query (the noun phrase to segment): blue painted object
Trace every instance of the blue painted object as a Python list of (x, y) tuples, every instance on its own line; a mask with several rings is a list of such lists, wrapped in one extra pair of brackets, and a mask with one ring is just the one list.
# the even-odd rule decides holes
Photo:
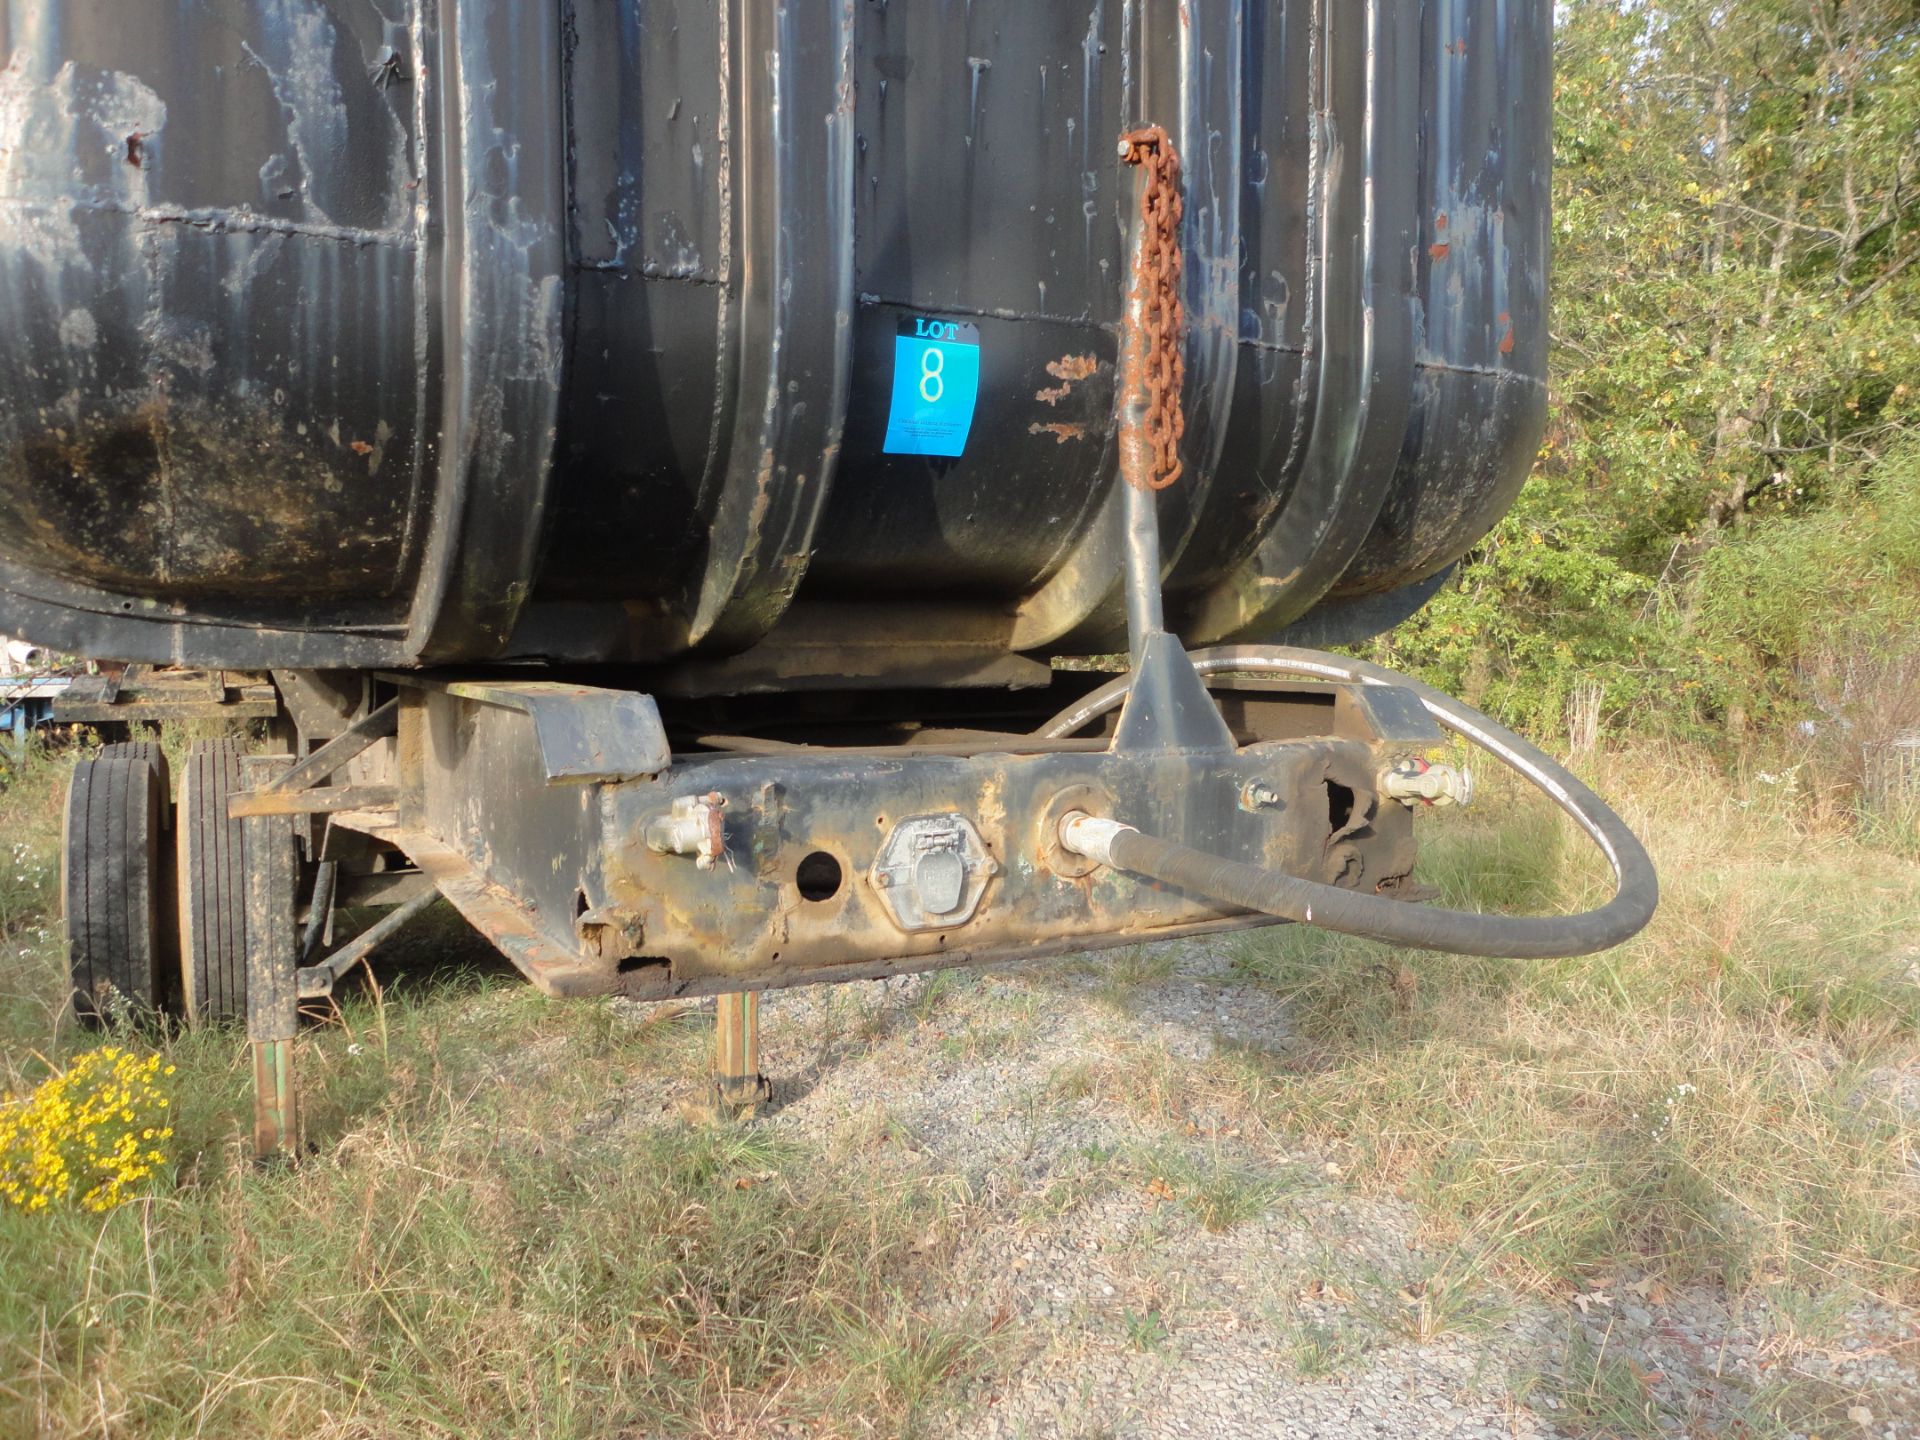
[(888, 423), (883, 449), (887, 453), (957, 458), (964, 452), (978, 395), (980, 366), (979, 334), (976, 325), (927, 317), (915, 317), (899, 321), (894, 354), (894, 371)]
[(65, 677), (41, 677), (32, 679), (0, 680), (0, 738), (17, 744), (31, 731), (50, 723), (55, 699), (67, 689), (68, 681)]

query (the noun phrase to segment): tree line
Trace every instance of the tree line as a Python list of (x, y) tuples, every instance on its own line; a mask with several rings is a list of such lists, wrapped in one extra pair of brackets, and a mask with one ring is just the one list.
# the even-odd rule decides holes
[(1381, 659), (1413, 667), (1535, 730), (1560, 732), (1587, 710), (1610, 730), (1656, 728), (1738, 744), (1791, 728), (1920, 725), (1920, 327), (1920, 3), (1892, 0), (1561, 0), (1556, 21), (1551, 418), (1534, 475), (1512, 511), (1417, 618), (1373, 647)]

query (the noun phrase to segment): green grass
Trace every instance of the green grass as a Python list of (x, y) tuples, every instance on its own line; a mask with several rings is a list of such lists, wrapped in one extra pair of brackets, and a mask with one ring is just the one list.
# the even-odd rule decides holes
[(1356, 1304), (1384, 1334), (1423, 1343), (1444, 1335), (1484, 1333), (1506, 1319), (1510, 1311), (1498, 1287), (1488, 1284), (1498, 1250), (1461, 1247), (1447, 1252), (1412, 1276), (1387, 1275), (1364, 1267), (1356, 1285)]
[(1175, 971), (1176, 955), (1170, 948), (1163, 946), (1139, 946), (1135, 945), (1114, 950), (1098, 960), (1099, 981), (1095, 993), (1101, 1002), (1121, 1014), (1132, 1013), (1139, 1001), (1141, 991), (1167, 981)]
[(1545, 1379), (1543, 1389), (1557, 1398), (1561, 1407), (1554, 1418), (1579, 1436), (1605, 1437), (1609, 1440), (1652, 1440), (1671, 1433), (1679, 1417), (1658, 1399), (1652, 1385), (1653, 1377), (1609, 1345), (1610, 1335), (1597, 1341), (1578, 1328), (1569, 1337), (1558, 1371)]
[(1172, 1340), (1161, 1313), (1156, 1307), (1140, 1312), (1125, 1307), (1122, 1313), (1122, 1324), (1130, 1347), (1143, 1353), (1163, 1353), (1171, 1348)]
[(1204, 1229), (1215, 1234), (1225, 1233), (1276, 1208), (1286, 1193), (1286, 1175), (1272, 1167), (1221, 1154), (1218, 1150), (1197, 1154), (1186, 1146), (1168, 1139), (1145, 1147), (1127, 1159), (1128, 1169), (1143, 1183), (1170, 1197)]
[[(72, 756), (51, 755), (37, 744), (20, 748), (0, 747), (0, 946), (29, 947), (52, 938), (59, 904), (60, 868), (58, 854), (66, 784)], [(37, 1008), (44, 997), (12, 993), (12, 986), (0, 991), (0, 1007), (27, 1005)], [(0, 1024), (10, 1017), (0, 1008)], [(45, 1027), (28, 1027), (34, 1033)]]
[[(7, 1385), (0, 1392), (0, 1432), (78, 1433), (105, 1408), (131, 1434), (323, 1432), (349, 1414), (362, 1430), (476, 1433), (700, 1432), (717, 1413), (758, 1409), (821, 1422), (860, 1412), (904, 1427), (979, 1350), (978, 1328), (963, 1311), (925, 1321), (916, 1291), (941, 1270), (946, 1204), (935, 1190), (877, 1182), (763, 1129), (647, 1124), (596, 1135), (596, 1113), (610, 1083), (640, 1084), (700, 1063), (705, 1037), (676, 1026), (631, 1039), (593, 1023), (598, 1006), (546, 1006), (529, 992), (488, 986), (388, 993), (386, 1052), (347, 1033), (374, 1034), (377, 1018), (361, 1005), (301, 1045), (315, 1153), (287, 1171), (252, 1166), (235, 1123), (246, 1103), (240, 1041), (229, 1032), (170, 1041), (182, 1084), (181, 1163), (173, 1185), (105, 1217), (0, 1215), (10, 1283), (0, 1302)], [(494, 1063), (508, 1047), (523, 1055), (555, 1051), (550, 1072), (526, 1073)]]
[[(301, 1043), (302, 1083), (317, 1151), (288, 1171), (253, 1166), (236, 1123), (245, 1110), (244, 1042), (228, 1031), (165, 1041), (181, 1073), (180, 1167), (153, 1198), (104, 1216), (0, 1214), (10, 1284), (0, 1296), (0, 1433), (79, 1433), (106, 1413), (127, 1433), (508, 1433), (699, 1432), (728, 1411), (768, 1411), (835, 1427), (835, 1417), (874, 1414), (903, 1429), (979, 1352), (981, 1327), (962, 1308), (927, 1319), (926, 1281), (942, 1272), (947, 1204), (935, 1189), (874, 1180), (764, 1129), (649, 1123), (602, 1132), (606, 1091), (698, 1068), (706, 1042), (691, 1026), (663, 1026), (633, 1037), (603, 1023), (601, 1006), (555, 1006), (493, 981), (387, 992), (383, 1054), (379, 1018), (363, 1003)], [(552, 1056), (546, 1069), (501, 1064), (501, 1056)]]
[(1362, 1323), (1344, 1318), (1327, 1319), (1301, 1318), (1273, 1322), (1279, 1335), (1281, 1352), (1300, 1378), (1311, 1381), (1328, 1379), (1347, 1374), (1380, 1345), (1375, 1333)]

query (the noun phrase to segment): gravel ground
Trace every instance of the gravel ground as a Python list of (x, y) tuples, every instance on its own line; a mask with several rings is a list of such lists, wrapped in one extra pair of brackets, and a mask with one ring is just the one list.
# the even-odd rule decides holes
[[(925, 1301), (929, 1312), (985, 1314), (999, 1339), (995, 1361), (933, 1429), (945, 1437), (1536, 1437), (1583, 1436), (1920, 1437), (1920, 1317), (1869, 1304), (1818, 1318), (1625, 1274), (1580, 1296), (1520, 1295), (1436, 1248), (1413, 1207), (1362, 1196), (1347, 1185), (1336, 1158), (1293, 1148), (1285, 1136), (1244, 1133), (1232, 1108), (1162, 1104), (1160, 1082), (1227, 1047), (1284, 1050), (1287, 1016), (1270, 994), (1232, 982), (1218, 941), (1145, 948), (1114, 977), (1112, 958), (769, 994), (763, 1005), (763, 1062), (776, 1087), (765, 1123), (951, 1185), (962, 1219), (957, 1284)], [(1203, 1197), (1217, 1190), (1234, 1209), (1209, 1229)], [(651, 1113), (691, 1104), (690, 1091)], [(1886, 1077), (1902, 1093), (1914, 1077)]]

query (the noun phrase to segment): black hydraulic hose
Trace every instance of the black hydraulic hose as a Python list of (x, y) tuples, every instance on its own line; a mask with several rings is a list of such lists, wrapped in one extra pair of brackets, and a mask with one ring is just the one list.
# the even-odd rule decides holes
[[(1592, 953), (1623, 943), (1647, 925), (1658, 903), (1658, 878), (1645, 849), (1620, 818), (1583, 783), (1541, 751), (1478, 712), (1409, 677), (1346, 657), (1286, 647), (1248, 645), (1215, 647), (1194, 652), (1190, 658), (1201, 674), (1228, 671), (1279, 673), (1357, 684), (1398, 686), (1413, 692), (1438, 721), (1523, 775), (1575, 821), (1607, 858), (1617, 882), (1614, 897), (1600, 908), (1566, 917), (1515, 917), (1435, 909), (1314, 882), (1210, 855), (1125, 828), (1112, 835), (1108, 854), (1115, 867), (1226, 904), (1402, 946), (1508, 958), (1544, 958)], [(1123, 675), (1064, 711), (1036, 733), (1046, 738), (1065, 738), (1124, 702), (1132, 679)]]

